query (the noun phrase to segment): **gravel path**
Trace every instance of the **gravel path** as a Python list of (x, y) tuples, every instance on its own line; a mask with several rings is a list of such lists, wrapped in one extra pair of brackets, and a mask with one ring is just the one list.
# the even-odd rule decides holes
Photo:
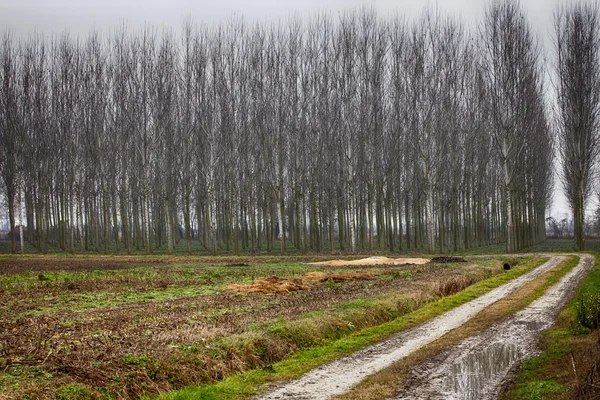
[(497, 398), (501, 388), (513, 369), (524, 359), (532, 357), (535, 353), (539, 334), (550, 327), (554, 321), (558, 312), (566, 306), (574, 294), (581, 281), (594, 266), (594, 257), (587, 255), (581, 255), (579, 264), (535, 301), (525, 308), (497, 323), (477, 335), (467, 339), (461, 343), (418, 367), (402, 389), (397, 399), (459, 399), (463, 400), (478, 399), (485, 400)]
[(288, 399), (303, 400), (327, 399), (346, 392), (353, 386), (368, 376), (374, 374), (422, 347), (436, 340), (448, 332), (462, 325), (485, 308), (513, 292), (520, 287), (544, 273), (554, 268), (564, 260), (565, 256), (552, 256), (550, 260), (541, 266), (489, 292), (478, 298), (451, 310), (423, 325), (399, 333), (384, 341), (326, 365), (316, 368), (298, 379), (287, 384), (259, 398), (263, 400)]

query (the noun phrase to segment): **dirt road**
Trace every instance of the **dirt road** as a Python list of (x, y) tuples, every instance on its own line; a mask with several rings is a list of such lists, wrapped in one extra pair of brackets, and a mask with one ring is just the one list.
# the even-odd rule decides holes
[(594, 266), (594, 258), (589, 255), (582, 255), (578, 266), (572, 270), (542, 296), (525, 308), (473, 337), (467, 339), (458, 345), (439, 355), (413, 372), (413, 376), (401, 390), (397, 399), (495, 399), (501, 387), (513, 368), (524, 359), (531, 357), (535, 354), (538, 335), (552, 324), (558, 312), (566, 306), (578, 285), (585, 276)]
[[(532, 271), (503, 285), (472, 301), (447, 312), (423, 325), (400, 333), (383, 342), (367, 348), (354, 354), (318, 368), (260, 398), (264, 400), (287, 399), (328, 399), (334, 396), (344, 393), (363, 379), (385, 368), (420, 348), (434, 341), (451, 330), (459, 327), (488, 306), (501, 299), (535, 278), (559, 265), (566, 257), (558, 256), (553, 256), (549, 261)], [(593, 263), (593, 257), (584, 256), (578, 266), (569, 275), (571, 280), (566, 285), (574, 286)], [(564, 289), (552, 295), (557, 289), (553, 287), (543, 298), (542, 302), (549, 301), (548, 296), (563, 298), (566, 293)]]

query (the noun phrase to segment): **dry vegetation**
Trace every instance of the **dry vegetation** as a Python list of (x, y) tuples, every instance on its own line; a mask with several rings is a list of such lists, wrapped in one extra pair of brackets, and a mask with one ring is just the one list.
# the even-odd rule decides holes
[[(191, 384), (216, 381), (232, 373), (270, 365), (298, 349), (309, 347), (394, 318), (442, 296), (461, 290), (468, 285), (502, 271), (500, 261), (479, 259), (477, 263), (408, 265), (369, 265), (346, 267), (316, 266), (297, 262), (256, 258), (240, 259), (199, 258), (161, 259), (104, 257), (90, 258), (33, 257), (0, 259), (0, 337), (0, 398), (64, 399), (136, 399), (142, 394), (156, 394)], [(287, 289), (245, 294), (224, 290), (229, 285), (250, 285), (259, 283), (288, 285)]]

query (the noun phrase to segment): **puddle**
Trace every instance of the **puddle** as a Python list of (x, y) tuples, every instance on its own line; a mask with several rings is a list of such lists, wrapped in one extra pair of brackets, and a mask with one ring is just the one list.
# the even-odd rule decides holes
[(550, 324), (546, 321), (542, 321), (534, 320), (530, 321), (524, 320), (520, 320), (522, 321), (516, 321), (515, 324), (523, 326), (526, 330), (535, 331), (541, 331), (546, 329), (549, 325)]
[(442, 360), (429, 364), (429, 368), (420, 371), (415, 378), (420, 384), (415, 385), (415, 380), (402, 390), (397, 400), (419, 399), (438, 400), (472, 400), (491, 399), (497, 394), (504, 379), (512, 368), (526, 358), (531, 356), (537, 334), (535, 330), (529, 330), (526, 324), (519, 324), (511, 326), (502, 324), (498, 330), (487, 335), (472, 338), (467, 340), (446, 354)]
[(489, 386), (493, 386), (502, 380), (508, 371), (514, 364), (518, 360), (524, 357), (524, 352), (514, 343), (493, 343), (482, 351), (471, 353), (456, 360), (451, 367), (451, 371), (444, 384), (444, 391), (449, 395), (454, 394), (462, 399), (469, 400), (481, 399), (481, 395)]

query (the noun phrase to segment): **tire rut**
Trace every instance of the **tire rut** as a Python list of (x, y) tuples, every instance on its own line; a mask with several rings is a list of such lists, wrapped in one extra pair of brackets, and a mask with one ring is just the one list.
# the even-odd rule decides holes
[(263, 400), (290, 399), (307, 400), (315, 400), (328, 399), (346, 392), (353, 386), (365, 378), (387, 367), (422, 347), (436, 340), (448, 332), (462, 325), (488, 306), (505, 297), (528, 282), (557, 267), (566, 258), (563, 256), (552, 256), (550, 260), (533, 270), (469, 302), (455, 308), (443, 314), (420, 326), (401, 332), (382, 342), (368, 347), (349, 356), (337, 360), (312, 370), (296, 380), (282, 386), (258, 399)]

